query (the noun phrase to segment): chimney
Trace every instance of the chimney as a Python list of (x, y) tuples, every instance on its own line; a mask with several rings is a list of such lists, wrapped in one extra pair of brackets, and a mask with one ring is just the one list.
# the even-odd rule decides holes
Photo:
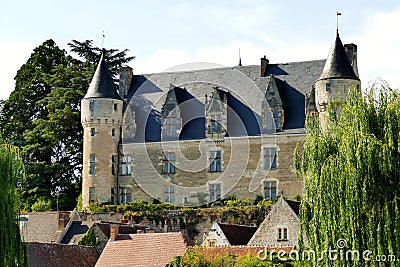
[(131, 67), (127, 66), (120, 68), (119, 87), (119, 93), (122, 99), (128, 94), (132, 79), (133, 75), (133, 72)]
[(359, 76), (358, 72), (357, 59), (357, 45), (352, 43), (350, 44), (345, 44), (344, 47), (348, 58), (353, 68), (354, 72), (358, 78)]
[(263, 58), (261, 58), (261, 77), (264, 77), (266, 75), (266, 71), (269, 63), (269, 61), (266, 57), (265, 54)]
[(65, 227), (69, 220), (69, 216), (68, 213), (63, 212), (59, 212), (58, 215), (58, 229), (59, 231), (63, 231), (65, 228)]
[(117, 225), (110, 225), (110, 240), (111, 242), (115, 241), (118, 235), (119, 230), (119, 226)]

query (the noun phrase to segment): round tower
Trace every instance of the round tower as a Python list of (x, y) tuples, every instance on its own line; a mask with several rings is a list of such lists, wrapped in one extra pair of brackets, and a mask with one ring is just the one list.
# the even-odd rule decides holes
[(346, 101), (349, 91), (354, 88), (360, 90), (360, 80), (357, 75), (356, 72), (357, 65), (352, 66), (345, 49), (340, 39), (338, 31), (336, 33), (336, 39), (331, 49), (321, 74), (315, 85), (315, 97), (316, 107), (319, 114), (322, 125), (325, 125), (325, 120), (328, 102), (332, 100), (339, 101)]
[(110, 72), (104, 59), (102, 55), (86, 95), (81, 101), (81, 122), (84, 128), (83, 141), (83, 160), (82, 183), (82, 197), (83, 207), (88, 207), (91, 203), (114, 202), (117, 184), (118, 166), (118, 150), (122, 120), (123, 108), (123, 101), (117, 91)]

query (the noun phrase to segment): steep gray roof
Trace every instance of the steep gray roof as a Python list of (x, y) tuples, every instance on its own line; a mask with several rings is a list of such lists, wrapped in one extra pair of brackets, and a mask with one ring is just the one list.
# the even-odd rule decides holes
[(106, 98), (117, 99), (121, 100), (121, 99), (117, 91), (110, 72), (107, 66), (107, 64), (104, 58), (104, 54), (102, 53), (100, 60), (87, 92), (84, 98)]
[(318, 80), (341, 78), (360, 80), (355, 73), (353, 68), (350, 63), (344, 47), (339, 36), (338, 30), (337, 33), (335, 42), (331, 49), (327, 59), (321, 75)]

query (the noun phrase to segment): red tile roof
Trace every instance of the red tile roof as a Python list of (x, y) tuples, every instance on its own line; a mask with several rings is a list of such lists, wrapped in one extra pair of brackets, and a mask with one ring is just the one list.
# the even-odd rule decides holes
[(99, 256), (94, 247), (79, 246), (75, 245), (55, 244), (45, 243), (27, 242), (28, 262), (29, 267), (61, 267), (77, 267), (75, 266), (83, 267), (94, 267)]
[(126, 234), (118, 235), (116, 241), (112, 242), (109, 241), (103, 251), (95, 267), (124, 266), (128, 266), (132, 267), (136, 266), (145, 267), (163, 267), (168, 263), (173, 260), (175, 256), (183, 255), (188, 246), (193, 246), (193, 242), (181, 233), (148, 233), (144, 234)]

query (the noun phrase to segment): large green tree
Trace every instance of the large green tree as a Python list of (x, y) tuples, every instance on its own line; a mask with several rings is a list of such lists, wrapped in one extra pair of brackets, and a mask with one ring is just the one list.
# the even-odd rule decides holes
[[(381, 266), (397, 266), (398, 262), (378, 263), (379, 255), (393, 255), (400, 256), (400, 214), (399, 210), (400, 184), (400, 95), (384, 84), (382, 86), (372, 86), (371, 90), (364, 96), (355, 91), (351, 92), (346, 103), (340, 103), (340, 116), (336, 114), (338, 103), (330, 103), (329, 108), (329, 116), (326, 128), (322, 129), (318, 122), (318, 118), (307, 118), (307, 135), (304, 145), (296, 153), (295, 165), (299, 173), (305, 180), (305, 194), (302, 203), (300, 216), (302, 232), (307, 237), (309, 248), (315, 250), (317, 257), (324, 260), (315, 262), (315, 266)], [(348, 250), (358, 250), (359, 258), (355, 253), (353, 261)], [(322, 251), (337, 250), (330, 256)]]
[(66, 51), (59, 48), (53, 40), (48, 40), (36, 48), (27, 62), (20, 69), (15, 77), (16, 85), (8, 100), (4, 101), (0, 114), (0, 120), (2, 124), (1, 135), (7, 142), (21, 147), (27, 175), (26, 182), (21, 184), (20, 188), (25, 209), (29, 210), (32, 204), (36, 202), (51, 199), (55, 208), (55, 197), (59, 195), (59, 209), (73, 209), (80, 191), (82, 160), (82, 128), (80, 122), (80, 102), (87, 90), (101, 53), (103, 52), (106, 60), (111, 67), (112, 73), (116, 81), (119, 68), (133, 58), (127, 56), (127, 50), (120, 51), (115, 49), (101, 49), (92, 46), (92, 41), (81, 42), (74, 40), (69, 45), (73, 55), (77, 55), (78, 59), (68, 55)]
[(18, 182), (22, 181), (23, 175), (23, 165), (18, 148), (10, 145), (0, 145), (0, 215), (0, 266), (27, 266), (27, 257), (25, 244), (22, 241), (19, 231), (19, 214), (16, 208), (18, 206), (19, 198), (16, 190)]

